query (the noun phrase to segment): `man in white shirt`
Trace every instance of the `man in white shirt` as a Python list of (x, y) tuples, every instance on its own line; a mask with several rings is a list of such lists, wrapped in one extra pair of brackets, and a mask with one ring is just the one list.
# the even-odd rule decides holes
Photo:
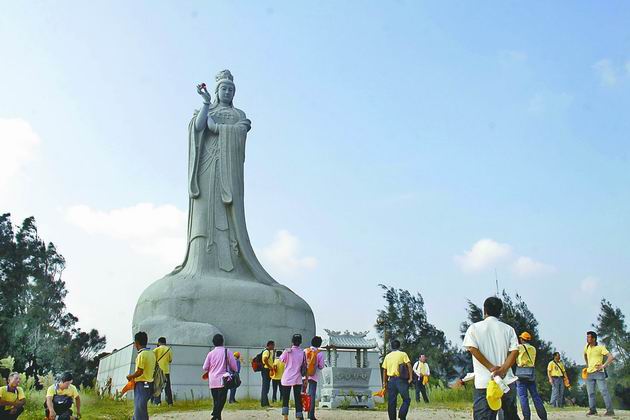
[(475, 386), (474, 397), (473, 416), (474, 420), (495, 420), (498, 413), (490, 408), (486, 399), (486, 389), (495, 376), (502, 378), (505, 384), (509, 386), (509, 391), (504, 394), (501, 401), (505, 420), (519, 420), (516, 405), (515, 377), (511, 368), (518, 355), (518, 341), (516, 333), (512, 327), (498, 320), (503, 307), (502, 301), (496, 297), (488, 297), (484, 303), (484, 320), (473, 324), (469, 327), (464, 337), (463, 346), (472, 354)]
[[(423, 399), (425, 403), (429, 403), (429, 400), (427, 394), (425, 382), (427, 382), (430, 375), (430, 369), (428, 364), (426, 361), (427, 359), (425, 355), (420, 355), (419, 360), (414, 364), (413, 368), (416, 378), (415, 388), (416, 402), (420, 402), (420, 393), (422, 393)], [(424, 378), (428, 378), (425, 380)]]

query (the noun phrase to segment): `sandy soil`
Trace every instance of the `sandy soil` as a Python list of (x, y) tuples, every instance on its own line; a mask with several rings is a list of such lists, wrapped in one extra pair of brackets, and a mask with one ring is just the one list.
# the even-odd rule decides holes
[[(343, 419), (387, 420), (387, 412), (360, 411), (330, 410), (318, 410), (316, 414), (319, 420), (345, 420)], [(420, 409), (411, 411), (408, 416), (408, 420), (424, 419), (443, 420), (456, 420), (465, 419), (469, 420), (473, 417), (471, 412), (450, 410), (446, 409)], [(225, 420), (247, 420), (272, 419), (281, 420), (280, 410), (277, 407), (272, 409), (262, 410), (224, 411), (222, 418)], [(210, 418), (210, 411), (205, 412), (190, 412), (163, 414), (151, 417), (157, 419), (198, 420), (202, 419), (206, 420)], [(585, 411), (567, 411), (554, 411), (549, 414), (549, 419), (586, 419)], [(618, 411), (613, 418), (624, 419), (630, 419), (630, 412), (626, 411)], [(611, 417), (603, 417), (603, 411), (598, 414), (602, 419)], [(294, 412), (291, 412), (289, 418), (293, 418)]]

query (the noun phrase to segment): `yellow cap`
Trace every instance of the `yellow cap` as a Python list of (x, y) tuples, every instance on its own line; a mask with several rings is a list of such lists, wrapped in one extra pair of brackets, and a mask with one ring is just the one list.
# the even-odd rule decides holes
[(529, 341), (531, 341), (532, 337), (530, 333), (525, 331), (526, 332), (523, 332), (518, 336), (522, 339)]
[(236, 358), (240, 358), (240, 352), (236, 351), (238, 352), (234, 352), (234, 357)]
[(503, 395), (503, 391), (499, 386), (494, 380), (490, 380), (487, 387), (486, 394), (486, 398), (489, 406), (491, 410), (496, 411), (501, 410), (502, 403), (501, 399)]

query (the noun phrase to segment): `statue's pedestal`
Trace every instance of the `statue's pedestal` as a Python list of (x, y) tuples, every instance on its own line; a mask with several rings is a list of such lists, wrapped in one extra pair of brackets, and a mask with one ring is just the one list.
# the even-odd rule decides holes
[(223, 334), (227, 346), (263, 348), (269, 340), (274, 340), (279, 348), (289, 345), (291, 336), (296, 333), (301, 333), (307, 343), (315, 334), (315, 324), (313, 314), (308, 304), (288, 288), (279, 284), (269, 285), (258, 282), (225, 276), (221, 277), (209, 274), (180, 272), (168, 275), (150, 285), (140, 297), (134, 314), (133, 325), (133, 332), (142, 331), (148, 332), (149, 342), (156, 342), (158, 338), (163, 336), (170, 342), (187, 345), (212, 347), (212, 337), (218, 333)]

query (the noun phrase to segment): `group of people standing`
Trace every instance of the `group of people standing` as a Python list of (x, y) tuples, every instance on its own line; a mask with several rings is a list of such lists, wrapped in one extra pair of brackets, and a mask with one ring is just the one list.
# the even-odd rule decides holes
[[(533, 336), (526, 330), (517, 335), (513, 327), (498, 320), (504, 305), (498, 297), (489, 297), (484, 303), (484, 319), (469, 326), (464, 337), (463, 345), (472, 355), (473, 374), (465, 374), (464, 381), (474, 379), (473, 404), (473, 419), (478, 420), (495, 420), (500, 412), (504, 420), (519, 420), (516, 399), (520, 401), (523, 419), (530, 420), (531, 416), (529, 397), (531, 397), (536, 413), (541, 420), (547, 420), (547, 413), (536, 385), (535, 371), (537, 350), (531, 343)], [(389, 420), (406, 419), (410, 404), (409, 387), (415, 380), (417, 402), (420, 392), (427, 403), (426, 386), (430, 372), (425, 356), (421, 356), (412, 368), (408, 354), (400, 350), (401, 342), (394, 339), (391, 343), (392, 351), (386, 355), (382, 363), (384, 388), (387, 395)], [(606, 369), (614, 360), (613, 355), (597, 341), (597, 333), (588, 330), (584, 358), (586, 365), (582, 373), (587, 389), (589, 405), (588, 415), (596, 415), (596, 388), (600, 389), (606, 408), (605, 416), (614, 416), (614, 411), (606, 383)], [(547, 379), (552, 387), (551, 406), (563, 407), (565, 387), (569, 385), (569, 378), (559, 353), (555, 352), (547, 367)], [(402, 396), (402, 404), (397, 412), (398, 395)], [(512, 368), (515, 364), (516, 373)]]
[[(269, 391), (273, 385), (272, 402), (277, 401), (278, 391), (282, 402), (282, 416), (287, 420), (289, 413), (289, 402), (292, 394), (295, 407), (295, 418), (304, 418), (301, 394), (308, 391), (312, 402), (307, 415), (309, 419), (315, 420), (315, 400), (320, 371), (325, 367), (324, 355), (319, 351), (323, 340), (318, 335), (312, 338), (310, 347), (302, 349), (302, 335), (294, 334), (291, 338), (291, 347), (281, 352), (275, 350), (275, 341), (269, 340), (261, 355), (262, 364), (261, 375), (262, 379), (261, 404), (264, 407), (270, 406), (269, 397)], [(239, 367), (233, 353), (224, 347), (223, 337), (220, 333), (213, 337), (214, 349), (209, 352), (203, 365), (203, 371), (207, 373), (212, 396), (214, 402), (211, 420), (220, 420), (226, 400), (227, 390), (224, 379), (226, 375), (238, 371)]]
[[(535, 379), (536, 348), (529, 343), (533, 337), (526, 330), (517, 336), (514, 328), (498, 320), (504, 304), (498, 297), (489, 297), (484, 303), (484, 319), (469, 326), (464, 338), (463, 346), (472, 354), (475, 387), (474, 391), (473, 416), (475, 420), (483, 420), (496, 419), (497, 413), (501, 410), (505, 420), (519, 420), (516, 403), (518, 395), (524, 420), (530, 420), (529, 396), (531, 396), (538, 417), (543, 420), (547, 420), (547, 413), (537, 389)], [(614, 359), (605, 347), (597, 343), (597, 333), (588, 330), (584, 356), (587, 367), (583, 373), (587, 388), (589, 403), (588, 415), (596, 415), (595, 390), (596, 385), (600, 389), (606, 406), (606, 417), (615, 415), (605, 381), (606, 375), (605, 370)], [(567, 373), (558, 353), (554, 353), (553, 358), (547, 366), (547, 375), (552, 388), (551, 404), (557, 407), (562, 406), (564, 388), (568, 381)], [(516, 363), (516, 375), (511, 369)]]

